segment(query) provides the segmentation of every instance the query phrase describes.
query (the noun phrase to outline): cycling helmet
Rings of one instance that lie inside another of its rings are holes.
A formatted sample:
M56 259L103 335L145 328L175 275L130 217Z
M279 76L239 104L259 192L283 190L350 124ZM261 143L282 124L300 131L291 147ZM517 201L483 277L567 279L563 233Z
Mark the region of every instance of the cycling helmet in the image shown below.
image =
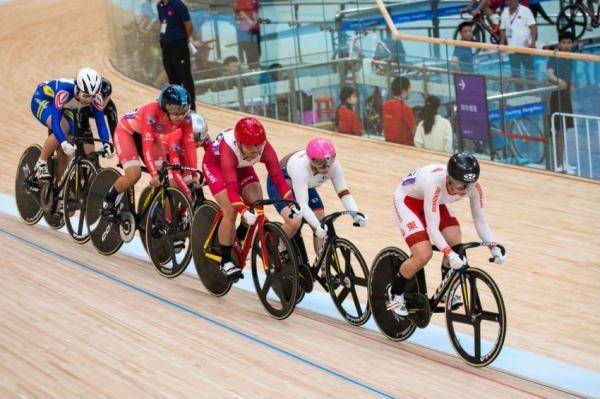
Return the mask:
M208 129L207 123L203 117L195 113L192 113L191 118L192 125L192 129L194 134L194 141L204 141L207 135Z
M310 160L313 167L319 169L331 166L335 160L336 154L335 149L333 145L329 140L321 138L314 138L309 141L306 147L306 153Z
M93 96L97 95L100 91L102 82L102 79L99 73L93 69L85 67L79 70L76 77L75 82L75 86L78 91L83 93L89 96Z
M480 173L480 167L478 161L471 153L465 152L461 152L451 156L447 165L447 173L453 186L459 190L464 190L468 188L478 180Z
M108 99L112 94L112 86L108 79L107 79L103 77L101 79L101 86L100 91L101 95L104 100Z
M164 87L161 91L158 98L158 102L162 110L167 113L174 115L182 115L187 113L191 107L190 97L187 91L182 86L170 84Z
M266 134L265 130L263 126L257 119L250 117L246 117L241 119L237 122L235 126L234 131L235 138L238 144L253 145L263 145L266 141Z

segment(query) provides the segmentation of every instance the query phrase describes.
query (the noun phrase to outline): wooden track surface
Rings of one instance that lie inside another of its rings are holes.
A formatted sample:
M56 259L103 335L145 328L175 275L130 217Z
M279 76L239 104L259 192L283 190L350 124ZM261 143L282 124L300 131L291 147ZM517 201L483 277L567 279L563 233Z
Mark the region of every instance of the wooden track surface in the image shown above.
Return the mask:
M281 392L272 375L280 376L297 396L365 395L365 391L318 373L240 339L140 295L134 295L121 288L0 235L0 245L10 251L10 267L4 266L2 306L0 366L6 368L0 381L0 396L13 396L20 391L36 397L67 392L74 396L105 391L108 380L130 396L162 393L167 396L201 391L220 396L275 396ZM471 262L490 272L502 290L510 319L505 344L600 372L600 316L600 262L597 255L600 244L600 185L588 181L483 162L482 182L486 190L487 217L498 241L509 249L509 262L502 266L488 265L486 250L473 251ZM379 336L300 311L282 324L266 317L255 296L235 290L220 301L207 295L198 281L183 277L173 282L158 277L148 264L118 255L107 259L96 254L90 245L79 247L57 233L2 218L0 226L41 244L137 282L144 287L197 309L309 358L318 360L384 391L413 396L458 395L477 396L486 391L505 397L524 396L491 380L508 378L513 385L551 396L556 393L490 370L472 370L459 361L409 344L395 345ZM120 75L109 64L104 1L86 0L83 14L81 0L20 0L0 6L3 22L0 26L0 147L4 155L0 160L0 192L13 195L15 164L26 145L43 141L45 130L32 116L29 106L34 87L43 80L73 76L80 66L92 66L112 80L115 100L121 114L155 98L158 92ZM357 244L369 264L380 249L391 244L407 249L392 220L392 190L413 167L446 160L446 156L406 147L331 134L352 192L361 208L370 216L367 229L352 229L349 222L340 223L340 233ZM309 138L331 133L264 119L270 138L280 156L303 147ZM207 118L212 134L231 125L240 114L203 105L198 110ZM466 201L452 207L462 222L464 241L476 239ZM331 187L320 190L328 210L342 208ZM427 270L430 289L439 282L438 257ZM445 386L428 384L432 375L449 383ZM230 371L237 370L242 376L231 377ZM442 318L435 317L433 323L442 325ZM19 364L12 372L6 365ZM314 343L328 343L324 349ZM264 167L256 168L264 177Z

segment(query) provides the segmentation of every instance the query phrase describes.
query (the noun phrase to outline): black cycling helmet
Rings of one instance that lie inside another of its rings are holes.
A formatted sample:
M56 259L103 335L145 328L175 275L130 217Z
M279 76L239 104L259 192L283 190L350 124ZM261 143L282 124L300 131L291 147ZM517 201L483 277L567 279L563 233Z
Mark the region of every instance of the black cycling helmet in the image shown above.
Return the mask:
M112 86L108 79L102 77L101 82L101 86L100 91L102 98L106 100L108 98L112 95Z
M463 190L468 188L478 180L480 173L480 167L478 161L471 153L465 152L461 152L452 155L447 164L447 173L454 187L460 190Z
M158 98L158 101L162 110L170 114L184 114L188 112L191 106L190 97L187 91L182 86L170 84L163 88Z

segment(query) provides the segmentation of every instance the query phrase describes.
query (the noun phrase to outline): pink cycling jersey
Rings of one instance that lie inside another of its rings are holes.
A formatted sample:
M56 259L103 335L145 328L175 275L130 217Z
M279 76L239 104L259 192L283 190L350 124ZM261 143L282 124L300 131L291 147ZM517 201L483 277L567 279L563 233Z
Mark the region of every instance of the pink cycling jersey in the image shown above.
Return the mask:
M158 172L155 162L156 152L156 143L162 141L155 139L161 135L165 135L177 129L181 129L183 135L191 134L192 130L191 121L189 116L178 123L174 123L170 121L166 113L163 112L157 102L152 102L139 107L134 111L125 115L120 119L118 127L121 131L125 131L132 135L139 134L142 139L142 153L146 167L151 176L156 176ZM123 148L123 152L131 152L131 148Z
M245 159L242 155L231 128L220 133L205 154L203 161L203 171L213 195L226 188L229 200L233 207L239 212L245 211L246 207L239 193L241 188L250 183L258 180L252 166L259 162L264 163L271 179L275 185L282 198L288 199L293 197L292 191L284 178L283 173L278 161L277 155L270 143L266 142L262 151L258 156L252 159Z
M186 131L185 135L181 129L177 129L167 135L165 140L170 164L197 169L197 160L196 147L194 137L192 130ZM198 177L196 172L172 170L171 176L179 188L187 195L192 194L186 183L186 177L193 178ZM210 138L207 134L201 145L205 151L209 149L211 142Z
M446 165L433 164L416 169L406 176L395 192L394 204L397 221L407 242L411 245L421 240L413 237L429 237L435 246L446 253L450 248L440 230L446 227L458 224L451 212L445 208L445 204L454 203L466 197L470 199L470 206L476 230L480 238L486 242L495 242L492 233L485 219L483 197L483 189L480 183L477 183L470 188L465 195L453 195L448 192ZM425 218L419 217L422 211ZM414 200L420 200L418 205ZM421 223L424 219L426 226Z

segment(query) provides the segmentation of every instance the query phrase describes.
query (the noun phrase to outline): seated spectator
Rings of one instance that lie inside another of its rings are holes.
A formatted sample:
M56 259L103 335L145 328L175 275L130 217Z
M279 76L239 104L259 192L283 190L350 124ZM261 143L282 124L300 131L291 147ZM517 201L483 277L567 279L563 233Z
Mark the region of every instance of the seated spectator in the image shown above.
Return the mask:
M431 150L449 153L453 153L453 136L451 124L447 119L438 114L439 108L441 104L440 99L436 96L427 96L421 115L422 120L417 127L414 139L414 143L415 147L424 148Z
M414 131L416 122L411 108L403 102L409 97L410 87L410 81L404 77L395 77L392 82L391 87L392 98L386 101L382 107L382 122L384 134L386 141L408 145L414 145Z
M335 123L336 131L342 133L354 135L361 135L363 131L362 123L359 117L354 110L354 106L357 104L358 100L357 90L355 88L348 86L343 86L340 92L340 104L336 110L335 119Z
M220 77L233 77L238 75L241 73L240 68L240 62L236 56L229 56L224 59L223 64L223 69ZM231 89L238 86L239 79L233 79L233 78L226 81L221 81L216 83L213 89L215 91L219 91ZM242 81L242 85L246 85L244 81Z

